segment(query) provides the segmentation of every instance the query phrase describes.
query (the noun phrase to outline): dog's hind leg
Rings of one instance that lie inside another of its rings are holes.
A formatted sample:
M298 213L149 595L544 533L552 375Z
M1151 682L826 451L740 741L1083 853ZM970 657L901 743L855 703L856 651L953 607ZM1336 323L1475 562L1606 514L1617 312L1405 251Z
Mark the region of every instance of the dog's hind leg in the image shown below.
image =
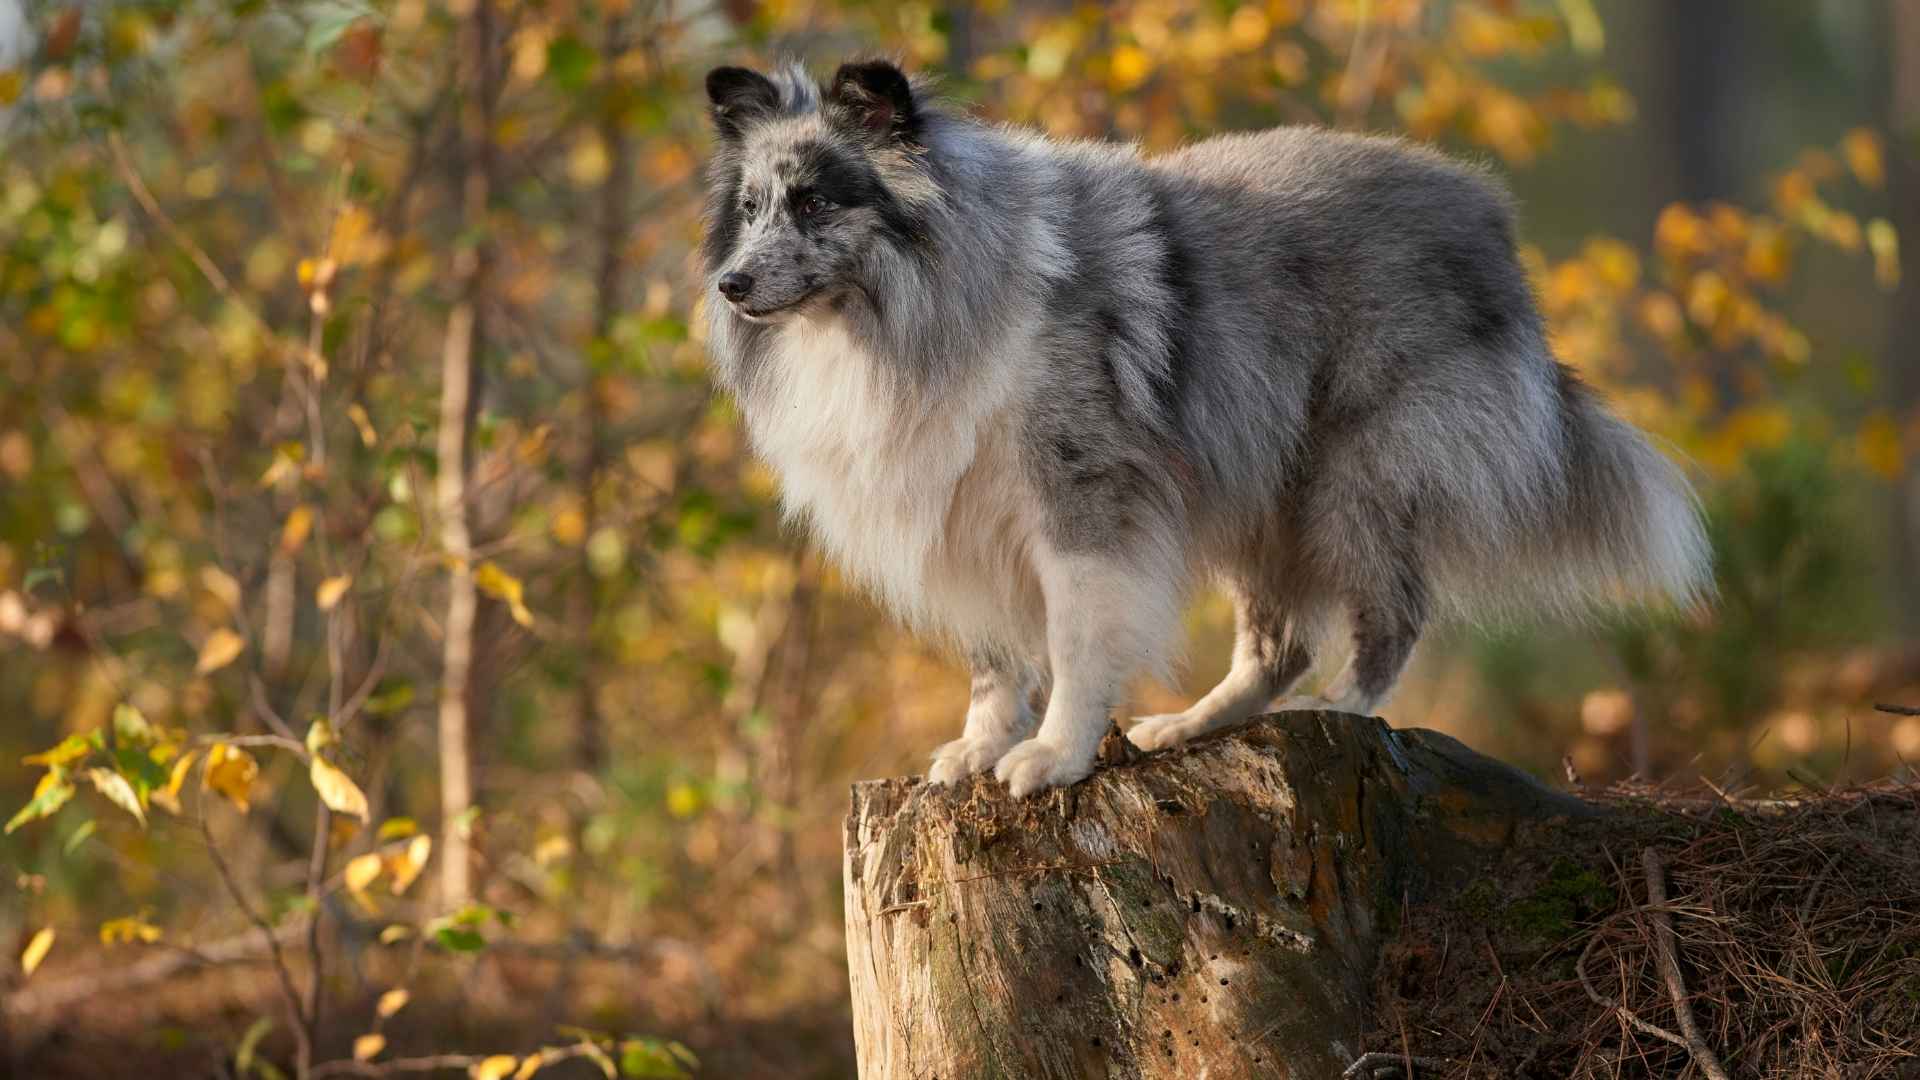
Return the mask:
M1032 735L1037 723L1029 702L1038 681L1031 665L995 650L978 652L969 660L972 669L971 694L962 737L937 748L927 775L931 784L948 784L990 769L1008 750Z
M1281 703L1280 710L1330 710L1370 716L1388 697L1411 656L1427 620L1430 601L1425 579L1411 561L1399 563L1372 587L1350 592L1354 652L1349 662L1326 689L1322 698L1295 698Z
M1218 685L1184 712L1140 718L1127 735L1138 748L1151 751L1177 745L1199 736L1241 724L1266 707L1276 695L1287 692L1310 667L1312 658L1298 623L1289 617L1289 605L1279 600L1280 592L1243 582L1230 585L1235 612L1236 633L1231 668Z

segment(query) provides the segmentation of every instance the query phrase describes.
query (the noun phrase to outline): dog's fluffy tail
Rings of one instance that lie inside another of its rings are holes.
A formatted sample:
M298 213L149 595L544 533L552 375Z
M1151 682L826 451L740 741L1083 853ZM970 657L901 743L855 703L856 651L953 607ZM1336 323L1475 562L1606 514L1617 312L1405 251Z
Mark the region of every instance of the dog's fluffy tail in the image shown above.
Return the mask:
M1570 370L1555 364L1564 436L1564 495L1557 519L1547 530L1545 549L1537 553L1555 600L1575 606L1664 599L1686 609L1705 603L1713 592L1710 544L1704 527L1699 499L1677 465L1653 446L1645 435L1607 410Z

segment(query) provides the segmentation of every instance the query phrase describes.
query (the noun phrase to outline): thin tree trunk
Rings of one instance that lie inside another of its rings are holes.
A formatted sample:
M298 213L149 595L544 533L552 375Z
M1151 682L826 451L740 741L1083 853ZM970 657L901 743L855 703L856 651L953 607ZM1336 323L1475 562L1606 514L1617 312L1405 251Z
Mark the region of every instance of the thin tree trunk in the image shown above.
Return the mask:
M486 234L494 162L491 142L493 121L492 8L486 0L473 4L461 37L466 71L461 117L462 139L466 156L463 180L463 206L466 228L478 238L455 256L455 270L461 284L459 296L449 316L443 351L436 494L444 551L450 565L438 731L442 815L441 902L449 907L463 903L471 896L469 814L473 798L471 766L470 719L476 600L467 499L467 452L484 331L481 314L491 256L491 243Z
M582 447L574 478L583 524L570 617L579 653L579 681L575 703L576 750L580 767L594 774L606 765L606 736L597 701L599 658L594 632L596 583L587 542L599 526L597 490L604 464L604 424L600 388L600 355L607 346L624 291L624 247L631 204L632 166L621 110L616 107L615 61L625 47L625 22L620 14L609 14L602 49L604 71L599 132L611 166L600 193L598 229L601 242L595 287L592 339L595 346L586 357L582 394Z
M1892 313L1882 368L1887 380L1887 400L1901 426L1920 424L1920 0L1892 0L1888 116L1888 202L1901 246L1901 281L1892 298ZM1909 631L1920 630L1920 465L1910 453L1894 494L1894 565L1899 602L1893 605Z

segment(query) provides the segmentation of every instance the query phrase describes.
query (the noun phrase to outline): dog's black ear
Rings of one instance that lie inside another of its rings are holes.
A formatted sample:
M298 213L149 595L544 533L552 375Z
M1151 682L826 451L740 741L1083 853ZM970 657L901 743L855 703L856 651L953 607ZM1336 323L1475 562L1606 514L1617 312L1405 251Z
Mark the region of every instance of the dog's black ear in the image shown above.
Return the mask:
M883 140L910 139L918 132L919 114L907 77L892 63L882 60L842 64L831 81L827 97L836 114L848 125Z
M712 69L706 77L706 87L711 105L711 115L717 132L724 138L736 138L751 124L778 111L779 103L778 89L768 78L750 69L734 66L723 66Z

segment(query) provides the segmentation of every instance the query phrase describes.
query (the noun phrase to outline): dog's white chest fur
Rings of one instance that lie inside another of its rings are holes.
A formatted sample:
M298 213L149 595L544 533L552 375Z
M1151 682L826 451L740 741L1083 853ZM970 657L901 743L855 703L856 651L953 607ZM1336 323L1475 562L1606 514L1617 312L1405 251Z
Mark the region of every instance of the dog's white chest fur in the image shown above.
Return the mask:
M765 363L770 386L745 413L755 447L779 475L788 514L803 519L834 562L911 624L968 642L1020 640L1034 633L1036 599L1028 555L1032 523L1017 460L1006 430L1007 386L980 385L919 404L887 383L885 366L866 354L837 324L802 321L785 326Z

